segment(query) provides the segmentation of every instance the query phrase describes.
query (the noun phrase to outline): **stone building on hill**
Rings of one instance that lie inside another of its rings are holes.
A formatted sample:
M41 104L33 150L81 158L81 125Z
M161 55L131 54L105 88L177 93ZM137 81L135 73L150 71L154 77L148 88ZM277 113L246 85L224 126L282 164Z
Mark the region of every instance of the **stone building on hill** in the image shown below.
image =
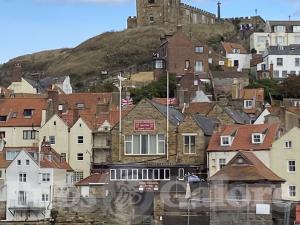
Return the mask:
M137 12L137 16L133 17L129 17L127 21L127 27L132 28L151 25L173 25L202 24L214 24L216 19L216 15L198 8L181 3L181 0L137 0L136 3Z

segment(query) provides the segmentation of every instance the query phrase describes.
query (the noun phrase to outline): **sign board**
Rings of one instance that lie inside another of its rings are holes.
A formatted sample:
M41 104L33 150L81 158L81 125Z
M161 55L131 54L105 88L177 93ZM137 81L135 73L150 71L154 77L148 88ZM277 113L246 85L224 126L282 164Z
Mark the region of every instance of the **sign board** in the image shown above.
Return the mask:
M155 120L134 120L134 130L137 131L154 131L155 129Z
M159 189L159 183L154 181L146 181L144 182L139 182L139 191L143 191L147 192L158 191Z
M269 215L270 213L270 204L256 204L256 214L261 215Z
M223 61L219 61L219 65L225 66L223 65L225 65L225 62Z

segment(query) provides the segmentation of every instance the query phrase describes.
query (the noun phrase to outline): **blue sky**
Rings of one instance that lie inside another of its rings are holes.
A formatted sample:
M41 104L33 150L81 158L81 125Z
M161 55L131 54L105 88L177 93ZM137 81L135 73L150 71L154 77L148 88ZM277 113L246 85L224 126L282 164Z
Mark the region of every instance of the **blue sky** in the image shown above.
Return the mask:
M0 63L3 63L12 58L21 55L44 50L68 47L74 47L87 39L106 31L117 30L122 30L126 28L126 21L128 16L135 15L135 0L0 0ZM300 19L300 0L221 0L222 4L222 17L249 16L254 15L256 8L261 16L266 19L287 19L290 14L294 20ZM181 0L184 2L209 11L215 13L217 0Z

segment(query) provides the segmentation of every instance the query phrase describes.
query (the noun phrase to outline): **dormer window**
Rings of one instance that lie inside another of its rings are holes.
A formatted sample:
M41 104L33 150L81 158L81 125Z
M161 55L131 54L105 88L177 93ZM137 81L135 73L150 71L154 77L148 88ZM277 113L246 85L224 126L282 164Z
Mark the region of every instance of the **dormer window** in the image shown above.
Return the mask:
M253 101L251 100L244 100L244 108L247 109L251 109L253 106Z
M285 32L286 31L286 27L281 25L276 26L274 28L274 32Z
M24 114L24 118L31 118L33 114L33 109L24 109L23 116Z
M232 141L231 138L231 136L221 136L221 146L230 146Z
M233 49L233 53L240 53L240 49Z
M293 26L293 32L300 32L300 26Z
M252 136L252 144L261 144L263 141L263 134L259 133L253 133Z

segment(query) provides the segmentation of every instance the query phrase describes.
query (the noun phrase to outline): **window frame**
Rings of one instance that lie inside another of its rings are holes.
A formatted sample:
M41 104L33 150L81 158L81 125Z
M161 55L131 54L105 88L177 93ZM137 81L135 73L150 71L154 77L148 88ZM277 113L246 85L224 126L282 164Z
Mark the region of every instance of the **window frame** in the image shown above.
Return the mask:
M259 133L252 133L251 138L252 136L252 144L262 144L263 142L263 134ZM259 141L257 141L258 137L254 137L256 136L259 136Z
M285 140L285 147L283 148L287 149L291 149L292 147L292 141L291 140L287 140L286 142Z
M129 156L148 156L165 155L165 150L166 152L165 145L166 144L165 135L163 134L157 133L159 134L140 134L124 135L124 146L123 144L124 150L124 155ZM143 136L147 136L147 153L142 153L142 138ZM133 153L138 149L134 149L134 135L139 141L139 153ZM153 154L151 150L153 146L151 146L151 136L154 137L155 135L155 142L156 140L155 147L155 153ZM161 143L163 147L163 151L161 153L160 150ZM127 145L130 144L130 149L127 148Z
M38 133L34 130L23 130L23 140L35 140L36 138L36 133Z
M225 136L220 136L220 140L221 144L220 142L221 146L230 146L232 142L231 137L232 136L227 136L229 135ZM224 139L225 140L228 139L228 143L224 143Z
M41 176L41 181L44 183L52 181L51 180L51 174L49 173L42 173Z
M50 135L49 137L49 141L50 145L55 145L56 143L56 137L54 135Z
M192 133L190 134L182 134L183 140L183 154L188 155L195 155L197 153L196 144L196 138L197 134ZM194 145L192 145L192 136L194 139ZM188 143L184 142L186 141L186 137L188 137ZM186 150L186 146L188 146L188 153ZM194 152L192 152L192 147L194 147Z
M195 46L195 53L204 53L204 46Z
M79 152L79 153L76 154L76 157L77 161L84 161L84 153ZM79 156L79 154L80 154L80 155Z
M288 193L289 197L294 198L297 196L296 187L296 185L289 185L288 188ZM291 187L295 188L293 189L295 190L291 190ZM292 192L294 192L294 195L291 195Z
M218 162L219 166L219 170L220 170L227 165L227 162L226 158L219 158ZM223 161L222 163L220 162Z
M82 135L78 135L77 138L77 144L84 144L84 136Z
M252 109L253 107L253 100L244 100L244 108L247 109ZM250 103L252 104L249 104Z
M296 171L296 160L288 160L287 163L287 169L288 173L295 173ZM294 162L294 165L289 164L292 162ZM293 168L293 170L290 169Z
M26 183L27 181L27 173L23 172L20 172L19 175L19 183Z

